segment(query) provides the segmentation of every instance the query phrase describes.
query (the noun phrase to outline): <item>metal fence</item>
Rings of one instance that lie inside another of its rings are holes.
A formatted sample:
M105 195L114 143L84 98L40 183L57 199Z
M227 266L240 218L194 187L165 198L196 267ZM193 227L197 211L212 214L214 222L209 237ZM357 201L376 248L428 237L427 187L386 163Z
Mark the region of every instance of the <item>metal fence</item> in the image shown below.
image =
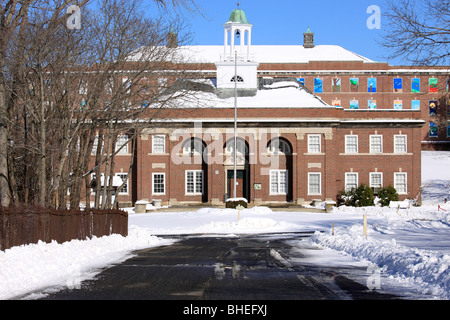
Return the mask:
M114 234L119 234L125 237L128 235L128 216L127 212L119 210L93 210L89 211L73 210L62 211L44 208L28 207L22 208L0 208L0 250L5 250L15 246L37 243L40 241L48 243L55 241L59 243L74 240L86 240L87 238L98 237Z

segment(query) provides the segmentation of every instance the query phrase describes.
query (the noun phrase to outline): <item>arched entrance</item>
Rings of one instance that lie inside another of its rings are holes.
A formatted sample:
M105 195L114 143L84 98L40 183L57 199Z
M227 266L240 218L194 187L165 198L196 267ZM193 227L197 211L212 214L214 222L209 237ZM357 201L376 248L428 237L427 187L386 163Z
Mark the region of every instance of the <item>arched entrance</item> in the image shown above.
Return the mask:
M208 175L207 152L207 148L206 144L202 139L196 138L192 138L185 140L182 146L183 154L192 158L190 165L192 170L187 170L185 180L186 178L185 185L186 183L187 192L191 191L195 194L201 195L202 202L207 204L208 200Z
M250 203L250 176L249 153L249 147L247 142L241 138L237 138L237 148L234 147L235 142L233 137L232 139L227 140L224 146L225 156L224 166L226 179L225 182L226 198L234 198L234 190L233 186L234 176L234 153L236 149L236 198L245 198Z
M292 146L286 139L279 137L270 140L267 146L267 153L276 158L277 167L270 170L270 196L282 197L287 202L293 202L293 183L294 179L293 174L293 167Z

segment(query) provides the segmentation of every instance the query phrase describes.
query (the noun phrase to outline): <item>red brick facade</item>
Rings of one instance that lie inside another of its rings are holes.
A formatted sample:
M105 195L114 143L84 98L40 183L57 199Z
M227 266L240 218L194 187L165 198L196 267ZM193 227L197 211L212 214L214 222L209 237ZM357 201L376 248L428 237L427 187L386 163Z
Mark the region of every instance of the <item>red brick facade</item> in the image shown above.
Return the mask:
M421 182L421 129L423 122L420 118L420 111L377 111L375 119L372 112L329 107L322 109L276 109L277 118L273 118L274 110L260 109L249 109L239 110L239 115L247 120L239 122L239 138L245 140L247 150L237 162L238 180L242 185L236 197L246 197L250 203L259 204L286 202L308 205L313 199L335 200L338 192L346 188L346 178L353 173L357 176L357 184L372 185L371 174L380 173L383 186L400 184L394 177L399 174L406 184L399 198L414 198L419 195ZM129 178L128 195L118 195L121 205L131 204L133 200L161 200L164 205L199 203L221 204L227 196L233 197L228 176L233 168L231 153L226 151L226 141L233 138L233 127L230 121L233 109L204 110L197 118L194 111L192 120L186 120L176 126L144 130L138 140L136 154L135 173ZM268 151L268 142L277 137L286 142L289 151L276 155ZM126 171L131 155L116 156L116 172ZM370 136L381 136L381 150L371 150ZM164 136L164 150L154 150L153 136ZM347 151L346 136L357 136L356 150ZM194 152L185 146L190 139L198 139L200 147L194 147ZM314 150L308 137L312 135L320 138ZM395 147L394 136L402 136L401 147ZM178 128L184 127L183 131L173 131ZM251 118L263 119L267 120L262 122Z
M450 147L450 101L448 97L449 67L394 67L385 63L375 62L335 46L310 47L290 46L292 61L285 55L283 46L257 49L263 54L268 50L276 53L266 60L253 59L251 54L255 46L241 42L240 70L251 79L242 80L245 88L261 92L253 80L261 85L265 79L296 79L305 86L298 90L311 92L303 98L312 105L276 105L286 98L282 93L269 105L238 106L238 149L236 197L243 197L255 205L273 203L309 204L313 200L335 200L339 191L364 183L375 189L390 185L396 188L401 200L420 197L422 149L442 149ZM234 108L230 106L191 108L182 104L158 113L159 120L143 130L138 138L135 154L116 155L116 173L127 172L131 157L135 158L132 173L128 178L127 192L119 195L120 205L132 205L139 200L161 200L163 205L206 203L223 204L226 198L234 196L231 185L234 166L232 151L226 141L234 141ZM231 90L233 85L231 78L233 56L227 53L230 46L227 29L237 30L243 23L229 20L226 25L225 46L190 47L187 51L196 52L194 67L187 66L205 79L210 79L217 89ZM430 113L430 101L437 101L437 111ZM325 59L316 59L316 53L330 57ZM245 23L246 32L250 32L252 26ZM277 62L272 58L284 56ZM229 52L234 52L234 41ZM432 131L430 124L436 124ZM297 59L298 52L303 56Z

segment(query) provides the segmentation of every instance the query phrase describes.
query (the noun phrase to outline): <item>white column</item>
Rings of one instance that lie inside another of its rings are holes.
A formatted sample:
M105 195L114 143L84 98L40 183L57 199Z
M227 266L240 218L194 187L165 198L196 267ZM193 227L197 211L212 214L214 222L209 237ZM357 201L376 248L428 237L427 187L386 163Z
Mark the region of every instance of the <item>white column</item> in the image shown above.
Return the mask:
M251 59L250 58L251 46L251 29L249 29L248 32L248 37L247 52L247 60Z
M226 28L225 27L224 34L224 52L223 61L226 61L227 60L227 56L228 40L228 34L229 30Z
M230 58L233 57L235 49L235 31L236 31L234 27L232 27L231 30L231 35L230 33L231 39L230 54Z
M240 30L240 55L243 56L244 54L245 40L245 33L246 29L244 28Z

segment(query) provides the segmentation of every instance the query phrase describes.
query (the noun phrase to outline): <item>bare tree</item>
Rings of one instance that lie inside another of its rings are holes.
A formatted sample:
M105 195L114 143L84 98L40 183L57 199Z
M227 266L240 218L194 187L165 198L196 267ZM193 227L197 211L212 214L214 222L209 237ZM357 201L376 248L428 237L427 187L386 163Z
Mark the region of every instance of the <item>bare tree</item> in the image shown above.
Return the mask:
M388 21L386 30L382 38L382 45L392 52L389 58L396 58L401 56L414 65L438 65L442 64L446 65L450 64L450 0L387 0L386 9L383 11Z
M89 202L91 186L96 192L95 207L104 208L112 205L115 156L126 144L118 145L119 137L126 135L133 154L136 138L144 120L150 121L151 116L145 115L150 107L153 117L170 101L188 93L182 90L167 90L174 84L176 79L185 77L188 71L173 62L175 47L166 45L168 31L175 26L180 26L180 22L146 18L141 1L137 0L128 1L124 0L100 1L98 10L89 10L88 0L77 3L83 8L82 30L69 30L66 26L67 17L65 11L67 4L64 0L42 0L38 1L9 1L0 8L1 17L9 17L10 3L16 3L21 13L14 12L7 29L4 18L0 27L9 32L8 41L0 41L0 66L3 70L0 85L0 110L5 129L0 134L4 163L0 163L0 173L3 177L4 186L0 186L2 206L8 206L12 195L16 201L60 208L66 206L67 200L72 207L78 207L82 196ZM192 0L164 1L154 0L167 11L170 6L177 10L194 9ZM97 183L93 187L91 177L94 173ZM24 2L30 5L25 14ZM129 173L133 164L131 156ZM81 191L84 186L86 191L83 196Z

